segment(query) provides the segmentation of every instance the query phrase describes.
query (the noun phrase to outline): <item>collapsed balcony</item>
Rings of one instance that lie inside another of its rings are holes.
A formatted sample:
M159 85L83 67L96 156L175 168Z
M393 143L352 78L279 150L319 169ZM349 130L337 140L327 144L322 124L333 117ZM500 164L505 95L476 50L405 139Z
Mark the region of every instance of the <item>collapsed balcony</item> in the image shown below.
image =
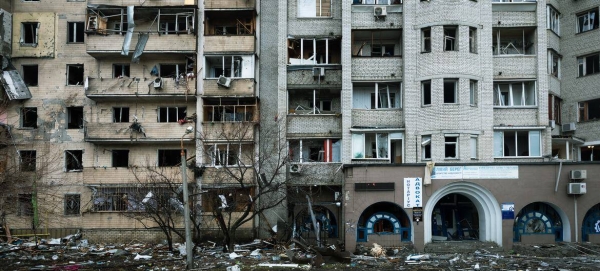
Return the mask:
M352 57L384 57L401 56L402 50L402 30L354 30L352 33Z
M163 8L149 7L128 7L97 5L89 5L87 11L87 17L85 31L88 35L86 43L88 53L95 56L99 54L121 54L128 55L129 51L134 52L134 57L138 58L144 53L194 53L196 49L195 22L196 18L195 9L187 7L167 7Z
M288 41L288 65L320 65L335 64L337 65L341 63L341 39L335 38L301 38L297 39L291 38Z
M536 33L535 28L495 28L493 31L493 55L533 55L536 53L534 44L536 39Z

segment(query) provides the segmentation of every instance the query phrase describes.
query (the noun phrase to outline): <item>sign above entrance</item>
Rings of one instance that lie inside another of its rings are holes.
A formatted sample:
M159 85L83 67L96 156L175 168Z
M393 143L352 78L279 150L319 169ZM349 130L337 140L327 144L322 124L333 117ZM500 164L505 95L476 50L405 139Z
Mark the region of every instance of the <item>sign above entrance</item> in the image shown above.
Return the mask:
M404 178L404 208L422 207L422 201L423 203L422 194L422 183L423 183L421 178L415 177L417 178Z
M518 166L513 166L507 165L509 166L435 166L431 175L431 179L518 179Z

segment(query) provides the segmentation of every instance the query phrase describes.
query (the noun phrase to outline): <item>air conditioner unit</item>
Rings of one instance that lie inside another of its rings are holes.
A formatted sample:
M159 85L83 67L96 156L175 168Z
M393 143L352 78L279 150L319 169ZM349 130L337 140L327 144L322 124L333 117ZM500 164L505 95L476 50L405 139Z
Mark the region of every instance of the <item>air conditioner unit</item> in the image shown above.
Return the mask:
M163 85L163 81L161 77L159 77L154 80L153 85L155 89L162 89Z
M586 183L569 183L568 186L568 194L573 195L577 195L586 194L587 190L586 187Z
M231 83L231 78L225 77L221 75L218 79L217 82L217 84L224 87L229 88Z
M296 173L294 174L300 173L300 172L302 168L302 166L298 164L292 164L290 167L290 173Z
M579 180L588 178L587 177L587 171L585 170L571 170L570 173L570 179L575 180Z
M325 69L322 67L314 67L313 70L313 77L324 77L325 75Z
M574 122L572 122L570 123L562 124L561 128L562 132L566 132L575 131L576 129L576 127Z
M374 16L377 17L382 17L387 15L387 11L385 6L375 6L374 9Z
M552 130L556 128L556 121L554 120L549 120L549 126Z

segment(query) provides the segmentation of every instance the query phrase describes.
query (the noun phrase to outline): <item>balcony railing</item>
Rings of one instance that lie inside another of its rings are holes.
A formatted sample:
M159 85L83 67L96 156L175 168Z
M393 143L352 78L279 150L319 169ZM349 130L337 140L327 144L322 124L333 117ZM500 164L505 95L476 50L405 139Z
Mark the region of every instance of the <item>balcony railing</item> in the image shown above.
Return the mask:
M88 142L103 142L112 143L136 141L141 142L163 142L167 141L174 142L180 142L181 138L181 135L185 134L188 125L182 125L176 122L172 123L140 122L142 129L136 129L132 127L132 123L87 123L85 127L85 140ZM184 141L191 141L187 137Z
M179 34L159 35L155 33L150 35L142 54L163 53L172 53L193 54L196 50L196 35L190 34ZM86 48L87 53L94 56L102 54L116 54L120 55L124 43L125 35L113 34L107 35L87 35ZM138 42L139 35L135 33L133 34L129 48L130 55L133 53Z
M100 99L114 99L133 98L137 99L141 97L148 98L164 99L166 97L172 98L177 97L184 99L195 100L196 78L181 77L177 80L173 78L154 78L122 77L120 78L88 78L89 85L85 93L88 98L97 100Z

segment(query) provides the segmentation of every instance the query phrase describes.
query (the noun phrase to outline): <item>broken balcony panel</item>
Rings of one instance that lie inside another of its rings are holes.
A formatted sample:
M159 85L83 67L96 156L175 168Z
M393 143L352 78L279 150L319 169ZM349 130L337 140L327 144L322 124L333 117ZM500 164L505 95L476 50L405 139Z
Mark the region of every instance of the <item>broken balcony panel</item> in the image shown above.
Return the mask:
M287 80L288 88L307 88L311 89L327 87L328 88L341 88L342 84L342 71L340 67L318 67L305 65L303 66L288 66L287 71Z
M236 141L240 141L251 142L254 138L254 134L256 123L254 122L238 122L228 123L224 122L220 123L214 122L203 122L202 124L203 138L206 140L217 140Z
M28 99L32 98L31 92L29 90L27 86L19 74L16 70L11 70L9 71L2 71L2 79L1 77L2 84L7 95L10 100L19 100Z
M342 130L341 123L342 117L334 114L324 115L297 115L291 114L287 116L288 124L287 136L296 138L300 137L311 136L341 136Z
M196 100L195 92L196 88L196 78L180 77L176 79L172 78L161 78L162 83L161 88L154 88L154 81L158 78L119 77L121 78L88 78L89 86L85 93L88 98L98 101L105 100L115 100L132 99L137 100L141 97L148 99L155 99L159 100L168 97L169 99L193 101Z
M138 41L135 48L132 59L132 63L139 63L140 57L142 54L144 50L146 45L149 38L149 35L146 33L140 33L139 36Z
M333 38L290 38L287 43L288 63L290 65L323 65L332 64L339 65L341 62L341 39Z
M180 135L184 134L188 125L182 125L177 122L165 122L157 123L155 119L154 121L144 121L140 122L144 130L145 134L134 131L130 128L132 123L125 122L119 123L103 123L91 122L86 124L85 135L85 142L102 143L128 143L133 141L140 142L172 142L179 143L181 139ZM184 141L190 141L194 139L190 139L184 138Z

